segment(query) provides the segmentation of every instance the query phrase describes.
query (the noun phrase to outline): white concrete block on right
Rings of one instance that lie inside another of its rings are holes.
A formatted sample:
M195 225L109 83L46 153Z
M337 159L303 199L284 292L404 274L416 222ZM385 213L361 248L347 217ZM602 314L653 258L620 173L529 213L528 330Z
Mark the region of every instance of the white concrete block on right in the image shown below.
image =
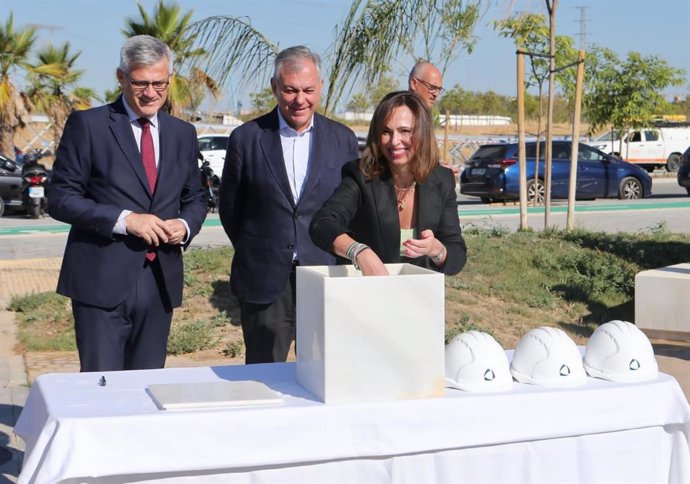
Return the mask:
M650 336L653 337L682 340L690 340L690 263L684 263L640 272L635 276L635 322L637 326Z

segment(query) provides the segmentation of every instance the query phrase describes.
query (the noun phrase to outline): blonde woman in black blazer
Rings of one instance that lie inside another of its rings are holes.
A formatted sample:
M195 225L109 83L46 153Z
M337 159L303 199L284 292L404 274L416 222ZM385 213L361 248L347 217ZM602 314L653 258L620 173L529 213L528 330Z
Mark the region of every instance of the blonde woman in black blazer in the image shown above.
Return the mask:
M369 130L366 148L361 159L348 162L342 169L342 181L332 196L315 215L310 226L310 235L315 245L353 263L365 275L387 275L385 263L407 262L451 275L460 272L466 261L466 246L462 236L458 217L454 177L451 170L440 166L431 115L420 96L407 91L389 93L376 108Z

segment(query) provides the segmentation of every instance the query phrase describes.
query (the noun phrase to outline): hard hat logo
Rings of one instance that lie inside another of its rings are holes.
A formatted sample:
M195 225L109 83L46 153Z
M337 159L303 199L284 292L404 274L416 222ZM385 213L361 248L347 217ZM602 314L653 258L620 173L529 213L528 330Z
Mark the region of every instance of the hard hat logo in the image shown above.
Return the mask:
M513 381L509 369L509 363L505 351L495 339L487 333L478 331L468 331L458 335L449 342L445 350L445 365L446 387L472 392L489 392L506 391L512 389Z
M590 376L607 380L621 382L644 381L656 378L658 374L658 366L654 355L653 348L646 335L632 323L619 320L614 320L603 324L594 331L587 344L583 361L585 369Z
M571 387L586 384L586 375L582 362L581 354L573 340L561 329L547 326L543 326L531 330L520 339L516 346L510 368L512 375L518 382L549 387Z

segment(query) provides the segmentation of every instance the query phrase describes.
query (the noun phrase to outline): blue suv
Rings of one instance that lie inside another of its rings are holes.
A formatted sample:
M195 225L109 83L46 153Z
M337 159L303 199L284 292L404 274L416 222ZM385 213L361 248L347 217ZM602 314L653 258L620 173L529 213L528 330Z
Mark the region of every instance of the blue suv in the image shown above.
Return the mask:
M590 146L579 142L577 170L576 199L611 198L638 199L650 196L652 189L652 179L643 168L602 152ZM518 143L482 145L467 162L460 178L460 190L462 194L480 197L485 202L519 199L519 176ZM552 162L551 195L552 199L567 198L569 189L571 141L552 141ZM539 153L540 161L536 163L537 142L526 142L526 161L527 193L528 201L533 201L537 197L538 204L544 201L545 142L539 142Z

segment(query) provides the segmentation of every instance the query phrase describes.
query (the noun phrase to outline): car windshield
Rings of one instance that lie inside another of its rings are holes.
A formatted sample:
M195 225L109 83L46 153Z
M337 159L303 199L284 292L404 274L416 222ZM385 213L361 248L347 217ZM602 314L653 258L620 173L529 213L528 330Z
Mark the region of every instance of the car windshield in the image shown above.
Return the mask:
M615 130L613 131L610 130L603 133L599 136L593 139L595 140L592 141L598 142L602 142L611 141L612 139L612 134L613 136L613 140L619 140L620 138L620 131Z
M471 159L476 160L484 160L489 159L502 158L505 154L507 147L499 145L487 145L479 147L477 151L472 155Z

